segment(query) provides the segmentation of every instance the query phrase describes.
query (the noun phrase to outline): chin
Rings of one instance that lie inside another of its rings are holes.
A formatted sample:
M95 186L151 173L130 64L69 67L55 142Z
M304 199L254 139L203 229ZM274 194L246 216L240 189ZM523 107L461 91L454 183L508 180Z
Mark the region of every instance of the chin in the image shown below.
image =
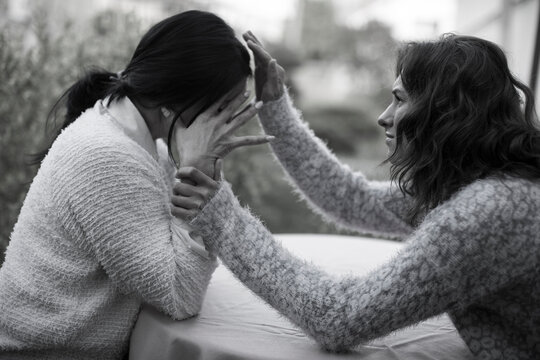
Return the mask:
M391 157L395 150L395 147L390 145L389 147L388 145L387 158L387 159ZM394 161L390 160L390 164L394 164Z

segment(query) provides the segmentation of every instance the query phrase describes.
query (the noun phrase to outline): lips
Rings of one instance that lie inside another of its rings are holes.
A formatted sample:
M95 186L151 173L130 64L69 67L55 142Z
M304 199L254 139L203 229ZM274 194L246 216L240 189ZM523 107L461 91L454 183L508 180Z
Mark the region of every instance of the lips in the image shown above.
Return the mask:
M386 137L392 139L394 138L394 135L387 133L385 133Z

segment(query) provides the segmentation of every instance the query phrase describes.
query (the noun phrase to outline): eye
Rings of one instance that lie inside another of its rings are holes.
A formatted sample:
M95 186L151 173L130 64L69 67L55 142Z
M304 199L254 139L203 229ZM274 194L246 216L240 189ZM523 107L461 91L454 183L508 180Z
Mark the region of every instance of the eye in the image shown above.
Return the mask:
M393 96L394 94L394 97L398 103L402 103L404 100L396 94L394 92Z

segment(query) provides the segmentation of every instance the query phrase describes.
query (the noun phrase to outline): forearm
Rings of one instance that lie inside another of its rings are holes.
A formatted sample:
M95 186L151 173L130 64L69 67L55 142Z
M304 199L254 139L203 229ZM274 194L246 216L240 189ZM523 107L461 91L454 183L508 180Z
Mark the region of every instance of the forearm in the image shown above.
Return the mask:
M328 274L311 264L297 258L276 242L263 225L246 210L241 208L225 184L211 202L191 224L200 230L206 243L244 284L328 349L337 350L348 348L360 343L388 333L396 329L440 312L445 303L440 301L433 301L425 306L419 302L415 307L406 302L400 307L396 304L406 284L391 281L408 281L408 279L392 278L397 266L391 265L369 278L354 278L338 279ZM411 314L410 309L415 309L416 313ZM394 316L391 322L387 316Z
M265 104L259 114L262 125L267 133L276 137L270 144L277 158L308 201L314 205L315 209L339 224L350 228L399 235L409 233L412 229L401 216L404 211L392 211L396 209L405 208L409 201L396 189L392 189L389 184L384 188L380 186L374 186L360 173L353 173L349 167L341 163L322 141L314 135L293 105L286 93L281 99ZM395 206L391 207L385 206L391 201Z
M330 289L336 290L334 279L319 269L295 257L273 240L272 236L257 219L251 216L248 211L240 207L230 190L228 184L224 184L200 216L190 223L202 234L207 246L220 257L230 270L249 288L313 337L330 348L340 347L331 329L327 328L328 318L333 317L334 324L339 328L346 318L341 311L333 306L333 300L328 295L333 293ZM327 329L326 334L321 334L320 329Z
M173 229L174 259L173 258L174 266L174 282L172 290L176 296L174 298L175 306L173 307L174 313L168 314L177 319L183 319L198 314L201 308L207 288L217 264L217 259L213 255L203 253L193 246L200 246L192 240L186 228L176 225L173 220L172 227L177 229Z
M475 211L476 193L465 194L451 204L446 204L414 233L398 256L363 277L334 278L313 265L295 257L274 240L272 236L257 219L241 207L226 184L222 184L218 192L191 224L200 231L207 244L244 284L328 349L343 349L373 339L447 311L463 309L501 290L532 271L537 256L526 250L530 247L528 237L520 237L522 244L501 241L507 226L498 217L498 209L489 209L478 217ZM514 248L521 249L518 256L508 258L508 251L518 254Z

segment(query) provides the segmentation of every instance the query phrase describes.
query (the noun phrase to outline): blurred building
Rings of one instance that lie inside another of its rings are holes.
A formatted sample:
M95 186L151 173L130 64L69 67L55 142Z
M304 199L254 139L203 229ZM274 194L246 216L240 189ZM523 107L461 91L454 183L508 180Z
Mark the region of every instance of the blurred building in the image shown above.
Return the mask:
M529 85L531 72L536 32L539 25L539 12L540 0L458 0L457 13L457 28L459 33L481 37L494 42L502 46L508 57L511 69L521 80ZM537 101L540 101L540 96L537 95Z
M283 41L283 45L297 52L301 59L301 64L290 75L300 91L299 99L304 107L315 107L319 108L338 105L359 106L359 98L364 100L393 83L393 57L396 43L391 33L391 27L383 23L372 19L353 26L344 22L344 9L364 9L370 7L374 1L357 1L355 5L350 2L322 0L298 0L296 4L296 16L285 23Z

